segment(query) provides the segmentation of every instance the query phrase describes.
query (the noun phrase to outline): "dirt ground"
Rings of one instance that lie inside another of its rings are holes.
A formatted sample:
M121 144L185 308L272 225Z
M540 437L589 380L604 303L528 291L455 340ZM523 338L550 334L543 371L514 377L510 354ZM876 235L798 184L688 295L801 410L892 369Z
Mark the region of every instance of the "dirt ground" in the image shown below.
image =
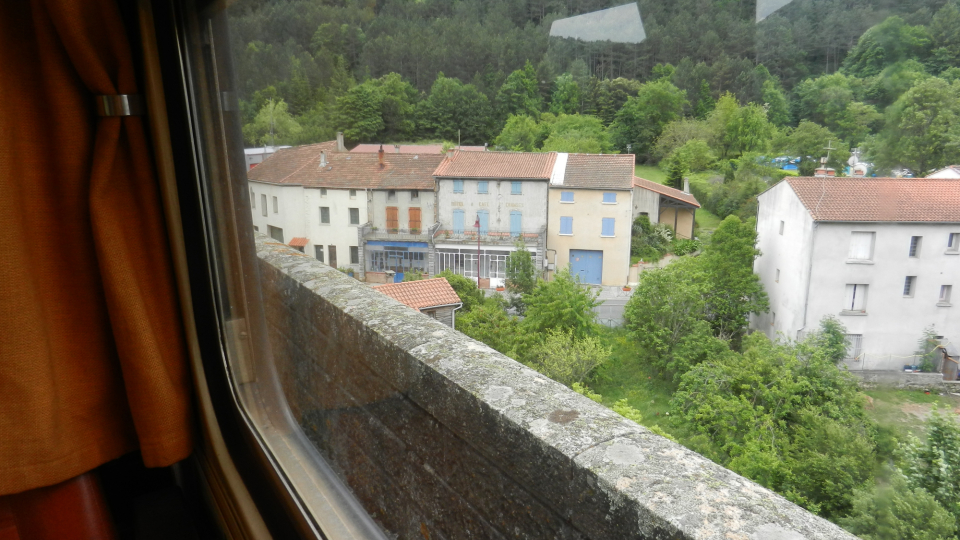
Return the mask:
M946 415L952 416L960 420L960 395L947 394L941 395L929 394L919 391L883 389L866 391L869 398L866 411L878 422L911 432L919 436L923 435L923 423L932 415L934 410Z

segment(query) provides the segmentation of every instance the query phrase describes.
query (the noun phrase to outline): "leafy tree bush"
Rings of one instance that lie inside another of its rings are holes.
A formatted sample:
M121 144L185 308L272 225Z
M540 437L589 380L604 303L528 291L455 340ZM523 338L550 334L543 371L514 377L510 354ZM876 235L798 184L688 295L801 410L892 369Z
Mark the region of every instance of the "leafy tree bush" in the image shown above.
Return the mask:
M683 157L679 152L675 152L669 159L667 171L667 185L678 189L683 189L683 178L688 169Z
M267 99L262 106L251 123L243 126L244 139L260 145L284 145L296 143L302 129L301 127L288 112L288 106L284 100Z
M928 372L932 372L936 370L939 357L937 334L934 326L932 325L925 328L920 338L917 343L918 347L915 353L919 358L919 363L921 371Z
M535 342L535 338L522 332L517 318L507 314L503 304L493 299L488 299L484 302L474 306L467 312L459 311L455 321L456 329L470 337L482 342L505 355L518 360L523 360Z
M540 96L536 71L528 59L522 69L515 70L508 76L498 92L496 98L497 109L501 119L514 115L522 115L537 118L542 108L542 101Z
M852 501L852 508L849 515L839 519L838 523L852 533L865 540L955 540L956 523L954 517L942 507L932 495L923 489L910 487L900 471L889 471L890 480L886 482L881 481L874 485L855 490Z
M595 333L597 326L597 315L594 309L600 304L596 299L599 293L580 284L579 279L573 276L568 267L556 272L552 281L540 280L534 290L525 297L526 309L523 327L526 331L541 333L554 329L570 331L575 338L582 339Z
M438 277L442 277L446 279L458 296L463 304L457 318L458 322L463 313L473 310L476 307L484 304L485 300L484 293L478 289L477 284L472 280L463 276L456 274L449 270L445 270L435 275Z
M701 172L712 168L716 162L716 157L712 150L705 140L701 139L691 139L675 151L673 155L668 160L675 156L692 172ZM682 190L682 184L677 188Z
M673 236L672 232L666 224L652 224L647 215L639 215L634 221L632 228L631 247L631 256L638 257L647 262L660 260L667 251Z
M636 96L629 98L617 114L612 128L616 147L622 151L626 151L626 145L631 143L633 152L641 161L649 161L654 144L661 133L665 125L679 118L687 102L685 93L664 78L641 86Z
M423 280L425 277L424 273L418 269L411 269L404 273L404 277L403 282L407 282L414 281Z
M537 284L537 274L533 258L521 242L507 258L505 271L506 275L505 286L511 294L511 305L521 316L525 310L524 296L532 292Z
M535 348L530 356L530 366L547 376L561 383L569 386L575 383L582 383L598 367L609 357L611 351L609 347L604 347L597 337L589 336L578 339L574 337L572 331L554 328L546 331L543 342Z
M418 104L417 114L419 128L424 136L450 140L459 140L467 144L482 144L490 134L491 128L492 109L488 98L472 84L464 84L458 79L445 77L443 73L439 73L431 88L429 96Z
M696 239L690 239L674 238L670 250L674 254L680 256L687 255L696 251L702 248L702 243Z
M902 451L901 468L911 488L921 488L931 494L944 509L952 514L955 520L960 520L960 483L956 480L960 474L960 426L955 419L944 416L935 411L927 422L927 439L923 442L911 435L907 437Z
M495 139L495 145L503 149L513 151L522 151L531 152L538 149L537 145L540 132L540 127L534 119L525 115L510 115L505 125L499 136Z

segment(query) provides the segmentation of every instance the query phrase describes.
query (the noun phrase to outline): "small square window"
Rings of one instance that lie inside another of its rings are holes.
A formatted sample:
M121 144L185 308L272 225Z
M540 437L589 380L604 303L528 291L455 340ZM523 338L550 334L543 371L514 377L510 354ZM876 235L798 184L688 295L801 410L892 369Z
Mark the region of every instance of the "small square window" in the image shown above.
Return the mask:
M907 276L904 283L903 294L904 297L913 297L914 295L916 279L916 276Z
M848 262L855 261L872 261L873 252L875 241L875 232L856 231L851 233L851 237L848 254Z
M387 193L387 199L391 201L396 200L396 191L394 190L388 190Z
M913 236L911 238L909 250L909 257L914 258L919 258L920 254L921 247L922 241L922 236Z
M349 246L350 254L350 264L359 264L359 246Z
M418 200L419 198L419 194L418 190L411 190L410 195L411 200Z
M781 220L779 226L779 234L782 235L783 235L785 226L785 222Z
M560 228L559 235L572 235L572 227L573 217L564 216L560 218Z
M327 189L325 188L320 188L320 196L322 197L326 197L327 195ZM321 258L320 260L322 260Z
M278 199L275 195L273 198L272 196L273 213L278 213Z
M453 192L461 194L464 193L464 185L463 180L454 180L453 183Z
M258 226L254 226L253 228L255 232L259 232L259 228Z
M615 236L615 218L602 218L602 226L601 237L611 237Z
M320 207L320 224L330 224L330 211L329 207Z
M940 294L939 298L938 305L950 305L952 289L952 285L942 285L940 290Z
M779 282L780 274L780 269L776 269L776 271L775 282Z
M560 202L565 203L574 203L574 192L570 191L562 191L561 193Z
M603 192L603 198L602 202L605 204L616 204L616 192Z
M480 194L487 194L488 192L488 182L486 181L479 181L477 185L477 193Z
M349 198L351 199L355 199L357 194L357 190L353 189L349 190Z
M352 225L359 225L360 221L359 212L359 208L349 208L349 223Z
M511 184L511 194L514 195L521 195L522 193L522 182L518 181L512 181Z

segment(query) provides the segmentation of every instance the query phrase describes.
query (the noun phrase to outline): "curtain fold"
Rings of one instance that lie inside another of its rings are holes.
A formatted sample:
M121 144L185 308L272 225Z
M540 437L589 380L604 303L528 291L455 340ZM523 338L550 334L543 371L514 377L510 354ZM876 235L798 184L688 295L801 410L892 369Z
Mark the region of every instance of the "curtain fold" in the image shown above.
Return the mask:
M114 0L38 0L6 3L0 21L0 477L0 495L62 482L139 447L146 466L165 466L185 458L192 449L191 394L183 333L160 198L142 118L134 117L97 118L94 112L94 95L138 93L130 45Z

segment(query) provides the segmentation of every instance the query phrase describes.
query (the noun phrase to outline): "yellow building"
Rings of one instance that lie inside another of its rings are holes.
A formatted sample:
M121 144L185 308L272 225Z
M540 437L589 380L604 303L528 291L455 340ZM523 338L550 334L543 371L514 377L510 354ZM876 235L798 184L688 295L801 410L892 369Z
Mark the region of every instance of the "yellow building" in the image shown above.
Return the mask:
M628 282L633 211L633 189L634 157L630 155L559 154L550 180L548 200L547 257L549 275L566 267L584 283L615 286L624 286Z

